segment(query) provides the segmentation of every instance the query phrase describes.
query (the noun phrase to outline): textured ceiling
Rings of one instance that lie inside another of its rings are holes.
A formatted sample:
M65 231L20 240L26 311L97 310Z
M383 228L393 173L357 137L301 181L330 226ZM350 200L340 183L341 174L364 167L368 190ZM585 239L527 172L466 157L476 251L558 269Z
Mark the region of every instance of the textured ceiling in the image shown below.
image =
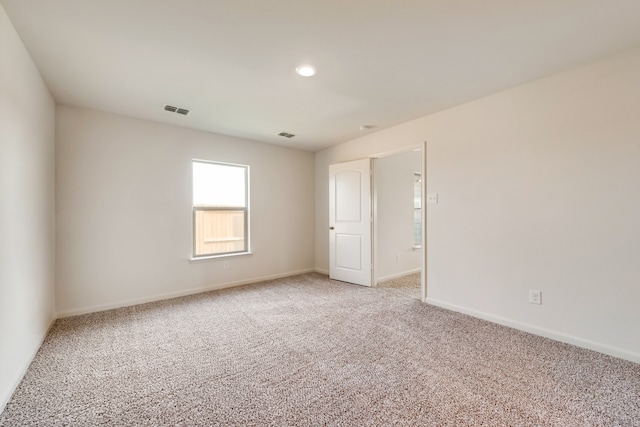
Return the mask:
M360 125L376 125L371 132L447 108L624 50L640 44L640 0L548 0L526 1L500 0L306 0L0 0L58 102L313 151L361 136ZM296 76L295 66L312 62L319 71L314 78ZM163 103L191 109L188 117L162 111ZM283 131L297 135L290 140L276 135Z

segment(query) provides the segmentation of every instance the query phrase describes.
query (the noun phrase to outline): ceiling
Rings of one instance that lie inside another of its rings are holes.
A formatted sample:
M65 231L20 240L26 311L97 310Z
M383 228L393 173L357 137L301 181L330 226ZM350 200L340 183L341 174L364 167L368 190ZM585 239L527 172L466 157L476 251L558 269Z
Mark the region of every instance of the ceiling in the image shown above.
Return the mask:
M265 142L314 151L441 110L639 45L640 41L640 0L270 0L0 0L57 102ZM318 71L315 77L299 77L294 69L303 62L315 65ZM164 103L192 110L187 117L162 110ZM282 131L297 135L290 139L276 135ZM360 131L361 125L374 125L372 130Z

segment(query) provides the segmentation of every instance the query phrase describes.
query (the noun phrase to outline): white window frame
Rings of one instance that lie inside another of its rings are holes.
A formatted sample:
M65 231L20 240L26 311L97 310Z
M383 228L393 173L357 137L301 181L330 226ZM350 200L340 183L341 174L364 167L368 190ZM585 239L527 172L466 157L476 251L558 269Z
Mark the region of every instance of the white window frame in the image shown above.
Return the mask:
M192 208L192 255L191 260L197 260L228 257L251 254L250 237L250 166L248 165L197 159L192 159L191 166L192 173L191 174L192 180L191 184L192 198L191 202ZM195 163L203 163L216 165L238 167L244 169L245 186L245 206L229 207L196 207L193 203L193 193L194 189L193 172L193 167ZM244 219L244 249L240 251L196 255L196 211L206 211L208 210L219 211L236 211L241 210L245 212Z
M422 210L424 207L422 192L422 172L414 172L413 186L413 212L414 216L413 225L413 229L414 249L418 249L422 248L422 235L423 237L422 228L423 227L422 220ZM418 191L420 197L416 200L416 191ZM416 211L419 213L418 218L416 218Z

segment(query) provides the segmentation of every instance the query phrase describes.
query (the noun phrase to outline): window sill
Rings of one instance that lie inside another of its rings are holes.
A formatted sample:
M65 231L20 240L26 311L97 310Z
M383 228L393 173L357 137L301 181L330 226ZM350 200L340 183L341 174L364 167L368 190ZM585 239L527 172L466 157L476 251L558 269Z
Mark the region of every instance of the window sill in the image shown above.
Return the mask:
M226 258L233 257L252 255L253 253L250 251L246 252L243 252L227 254L215 255L203 256L197 257L193 257L189 259L189 262L195 262L207 260Z

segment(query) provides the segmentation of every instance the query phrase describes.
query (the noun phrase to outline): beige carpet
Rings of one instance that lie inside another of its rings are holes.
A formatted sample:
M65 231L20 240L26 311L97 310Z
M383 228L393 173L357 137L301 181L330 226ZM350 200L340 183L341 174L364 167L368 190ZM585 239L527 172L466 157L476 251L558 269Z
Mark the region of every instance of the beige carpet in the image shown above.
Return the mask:
M409 291L413 290L413 297L420 298L421 272L408 274L397 278L388 280L378 283L377 287L388 288L405 289ZM408 296L411 294L407 294Z
M640 365L542 338L423 304L416 298L415 289L403 287L365 288L329 280L320 274L309 274L270 282L60 320L56 323L0 419L1 426L207 426L211 425L286 426L640 426Z

